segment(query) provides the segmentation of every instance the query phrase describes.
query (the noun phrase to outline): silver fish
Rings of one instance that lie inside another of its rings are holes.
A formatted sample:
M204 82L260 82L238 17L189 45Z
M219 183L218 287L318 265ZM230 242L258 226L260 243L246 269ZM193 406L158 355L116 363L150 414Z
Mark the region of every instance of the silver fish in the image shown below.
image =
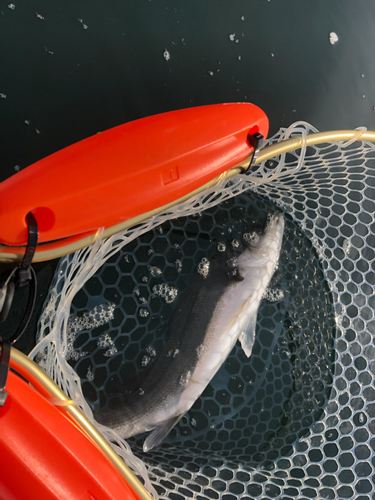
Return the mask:
M144 441L143 450L147 451L159 444L180 419L191 407L206 387L228 356L239 338L246 356L250 356L254 342L257 314L260 302L267 288L277 266L282 242L284 227L283 215L277 214L270 221L266 229L259 239L242 252L231 267L211 264L207 275L201 276L199 286L194 286L184 296L168 323L169 338L161 354L156 361L142 372L133 383L123 387L121 403L114 409L96 412L95 417L98 422L114 429L124 438L153 430Z

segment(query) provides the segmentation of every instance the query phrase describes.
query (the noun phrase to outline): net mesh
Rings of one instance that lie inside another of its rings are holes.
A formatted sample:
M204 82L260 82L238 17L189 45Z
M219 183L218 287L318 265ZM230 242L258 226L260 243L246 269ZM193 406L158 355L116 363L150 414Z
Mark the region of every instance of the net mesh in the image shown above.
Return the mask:
M153 496L177 500L187 498L207 499L344 498L372 499L374 492L373 465L375 445L375 373L374 266L375 150L373 144L358 142L332 143L306 147L304 140L301 149L263 163L249 174L221 180L221 184L192 199L102 242L99 235L93 246L67 256L60 260L39 324L37 346L31 354L92 420L91 405L103 408L115 402L115 388L158 355L165 344L165 327L185 286L185 277L229 245L235 247L243 237L251 238L255 227L263 225L269 213L283 211L286 223L279 266L259 309L255 342L251 359L246 358L238 344L197 402L172 431L162 445L147 453L141 451L142 439L132 438L126 442L105 426L97 426L127 463L143 480ZM298 123L267 140L270 145L296 134L304 136L317 130L305 123Z

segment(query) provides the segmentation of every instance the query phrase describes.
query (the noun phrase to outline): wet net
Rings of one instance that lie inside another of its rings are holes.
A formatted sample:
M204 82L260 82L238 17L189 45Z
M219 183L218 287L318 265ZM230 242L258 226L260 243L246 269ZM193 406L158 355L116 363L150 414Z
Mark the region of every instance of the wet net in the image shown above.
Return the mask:
M196 499L349 499L372 500L374 492L375 438L375 335L374 256L375 234L375 147L367 142L327 143L308 147L303 139L300 149L263 162L250 173L221 180L221 184L153 218L101 242L100 233L95 244L60 260L39 324L38 343L31 355L92 420L91 406L105 408L113 402L117 385L126 381L159 354L164 346L166 325L186 285L186 276L228 246L235 247L242 238L264 224L269 213L284 212L285 230L279 265L259 309L255 343L249 360L238 343L202 395L159 447L147 453L142 453L142 439L136 437L123 442L111 429L95 424L135 473L142 478L152 495L173 500ZM305 123L298 123L267 140L270 146L296 134L304 136L317 130Z

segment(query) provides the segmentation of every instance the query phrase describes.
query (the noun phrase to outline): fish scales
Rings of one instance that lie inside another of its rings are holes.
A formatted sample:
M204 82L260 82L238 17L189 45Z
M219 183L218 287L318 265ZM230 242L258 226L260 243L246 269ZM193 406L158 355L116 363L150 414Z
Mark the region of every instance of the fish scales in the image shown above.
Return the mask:
M229 268L222 256L211 261L208 275L205 279L201 276L196 277L178 305L168 324L168 340L160 356L144 372L140 374L139 383L129 394L124 394L120 403L115 409L103 411L94 414L97 421L114 429L124 438L155 429L145 441L144 450L150 449L161 441L184 413L190 409L223 363L239 338L246 355L250 356L255 334L256 319L259 305L277 265L281 247L284 225L284 218L279 214L272 219L259 241L252 244L236 259L237 274Z

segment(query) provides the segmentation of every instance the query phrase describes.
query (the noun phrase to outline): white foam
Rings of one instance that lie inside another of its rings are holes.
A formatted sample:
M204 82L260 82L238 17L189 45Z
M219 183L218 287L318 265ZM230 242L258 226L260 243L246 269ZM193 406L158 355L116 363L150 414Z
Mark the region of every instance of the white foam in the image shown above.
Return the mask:
M271 302L277 302L284 298L285 295L283 290L279 289L267 289L264 294L263 297L265 299Z
M185 386L187 385L191 377L191 371L187 371L187 372L181 375L180 378L180 385Z
M158 277L162 275L162 273L161 269L155 266L150 266L150 272L153 277Z
M209 272L210 263L206 257L203 257L197 267L197 272L203 276L203 278L206 278Z
M337 34L334 32L330 32L329 39L331 45L332 45L338 42L339 39Z
M94 307L92 310L79 317L70 316L67 326L67 349L66 358L67 360L72 359L77 360L82 356L87 354L85 353L79 353L74 349L73 345L78 333L84 330L90 330L110 322L114 317L115 304L111 303L105 303ZM46 309L45 308L44 319L46 320L49 316L53 314L54 304L51 296L51 300Z
M152 289L155 295L158 295L165 300L166 303L172 303L176 298L178 293L177 289L167 284L163 283L164 284L159 284L154 286L153 289Z
M146 350L151 357L155 357L156 356L156 352L154 348L152 346L148 346L146 349Z
M150 361L150 357L148 356L143 356L141 363L142 367L144 367L148 365Z
M243 239L245 242L246 243L250 245L252 244L256 244L259 242L260 236L254 231L255 232L248 233L244 233L243 235Z
M90 366L87 370L86 377L87 380L92 381L94 378L94 376L92 372L91 368Z
M226 246L225 243L219 242L217 246L217 250L220 252L224 252L226 250Z

